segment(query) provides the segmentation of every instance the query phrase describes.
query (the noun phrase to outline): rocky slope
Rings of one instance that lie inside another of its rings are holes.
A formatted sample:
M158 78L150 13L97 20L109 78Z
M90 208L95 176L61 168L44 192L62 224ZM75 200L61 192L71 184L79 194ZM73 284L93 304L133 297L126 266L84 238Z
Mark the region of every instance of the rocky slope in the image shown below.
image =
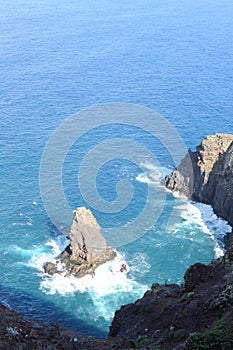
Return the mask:
M133 304L126 305L116 312L110 331L110 336L120 339L126 337L135 343L135 348L144 349L178 350L179 349L193 350L206 349L214 350L227 349L233 349L233 336L232 332L233 322L233 275L232 271L233 257L233 245L231 245L228 250L225 257L214 261L208 266L198 263L190 267L185 273L183 286L173 285L160 285L156 284L152 285L151 290L146 292L143 298L137 301Z
M71 274L78 278L80 278L88 274L94 276L95 270L97 267L106 262L115 258L117 254L109 247L107 247L105 238L101 234L101 229L91 211L83 207L81 207L74 211L73 221L69 237L70 239L70 243L62 253L57 258L55 262L47 262L44 268L46 273L53 275L56 273L69 275Z
M229 246L227 251L223 257L213 261L208 266L198 263L192 265L185 273L183 286L153 284L150 290L140 299L134 303L122 307L115 315L108 338L102 341L89 338L85 339L55 324L42 324L38 321L26 320L13 310L0 305L0 350L6 349L17 350L21 349L32 350L36 349L53 350L71 349L90 350L128 349L175 350L200 350L204 349L215 350L233 350L233 241Z
M189 151L176 170L165 178L164 185L169 189L173 191L177 191L193 200L209 204L212 206L216 214L228 221L231 226L233 226L233 135L227 134L218 134L209 136L200 143L195 152Z

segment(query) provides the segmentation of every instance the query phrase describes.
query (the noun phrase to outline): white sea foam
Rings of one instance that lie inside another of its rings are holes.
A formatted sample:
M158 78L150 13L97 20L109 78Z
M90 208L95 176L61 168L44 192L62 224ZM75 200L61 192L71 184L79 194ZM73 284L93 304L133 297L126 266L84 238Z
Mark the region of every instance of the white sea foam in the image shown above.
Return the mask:
M167 169L165 170L165 168L159 167L149 162L143 162L145 163L141 163L141 165L145 170L144 172L139 174L136 176L136 180L140 182L149 184L150 185L159 185L161 184L161 180L164 175L165 171L167 173Z
M136 253L132 258L129 265L130 265L130 269L131 275L143 276L144 274L149 272L151 267L151 266L148 261L148 255L144 253Z
M183 203L178 205L175 209L184 220L180 225L185 226L192 224L192 223L199 227L202 232L207 234L211 236L215 243L215 254L216 258L222 255L224 250L223 243L223 238L225 234L231 230L231 227L227 223L227 222L220 218L215 215L211 206L209 205L194 202L184 201ZM174 228L173 232L177 232L178 228ZM190 236L192 233L190 231Z
M49 251L32 251L32 256L26 265L36 268L41 275L40 290L47 294L53 295L58 294L64 296L68 296L77 293L87 293L91 299L94 306L94 311L93 318L103 317L107 320L111 320L115 309L121 305L126 295L131 295L131 300L141 297L148 288L148 286L139 284L133 279L129 277L131 270L141 262L135 258L133 265L131 261L130 268L127 264L123 256L118 251L115 259L100 266L96 269L94 277L87 275L84 277L79 279L73 276L65 276L65 273L49 276L44 273L43 267L46 261L54 261L61 251L67 246L68 240L62 235L55 240L49 241L46 245L46 249L50 248ZM141 257L144 271L149 268L145 257ZM127 271L123 272L119 271L123 263L127 266Z
M32 218L28 216L21 212L20 214L19 212L20 221L14 222L10 224L13 226L24 226L26 225L31 226L32 224Z
M96 269L94 277L87 275L84 277L79 279L73 276L65 276L65 273L61 274L56 274L53 276L43 275L40 285L40 290L45 293L52 295L59 294L63 296L71 295L78 292L81 293L87 293L91 299L94 306L93 318L103 317L107 320L111 320L115 309L119 307L122 303L122 298L126 295L133 295L133 299L140 298L148 288L148 286L142 285L133 280L128 277L129 267L121 254L117 253L117 257L115 259L100 266ZM121 272L120 269L123 263L127 266L127 272ZM41 264L45 259L38 259L36 264ZM47 255L47 262L49 257Z
M41 284L41 289L47 293L52 294L58 293L64 295L68 293L72 293L76 291L82 292L95 292L95 297L103 297L104 295L108 295L112 293L123 292L132 292L135 282L133 284L128 280L127 275L128 270L129 272L129 267L126 263L122 255L118 253L115 259L102 265L97 268L95 272L95 276L88 275L82 278L78 279L73 276L65 276L65 274L59 275L49 276L45 276ZM122 264L126 264L127 268L127 272L121 272L120 269Z
M44 268L43 267L45 263L49 261L53 261L65 248L68 244L69 242L67 238L63 235L59 235L56 240L52 240L48 242L45 244L45 248L47 247L51 247L50 251L46 252L44 248L38 248L30 251L31 254L31 258L27 264L27 265L37 269L42 272L44 272Z
M231 227L226 221L219 217L214 213L213 208L209 205L196 202L192 204L200 211L203 222L204 221L205 225L210 232L214 235L214 238L221 242L222 242L223 238L227 232L231 232Z

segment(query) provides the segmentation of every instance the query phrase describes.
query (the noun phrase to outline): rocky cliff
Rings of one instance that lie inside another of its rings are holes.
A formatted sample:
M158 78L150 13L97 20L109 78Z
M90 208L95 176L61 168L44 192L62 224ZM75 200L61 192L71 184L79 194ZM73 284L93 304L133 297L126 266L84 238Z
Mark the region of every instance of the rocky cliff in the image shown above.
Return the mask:
M133 349L150 350L233 350L233 275L232 271L233 261L233 243L231 243L223 257L213 261L208 265L197 263L189 267L184 276L184 284L180 286L175 284L171 285L165 285L153 284L143 297L134 303L123 306L115 314L108 338L103 340L98 340L91 338L85 339L55 324L43 324L37 321L26 320L13 310L0 305L0 350L10 349L15 350L21 349L32 350L36 349L53 350L69 350L73 349L86 350Z
M85 276L87 274L94 276L95 270L100 265L116 257L116 253L111 248L107 246L105 238L101 234L101 229L91 211L83 207L81 207L74 211L73 221L69 237L70 239L70 243L62 253L57 258L55 262L47 262L44 268L46 273L52 275L56 273L64 273L67 275L71 274L78 278Z
M184 276L184 284L181 286L175 285L163 285L153 284L150 290L146 292L142 299L137 300L135 303L124 306L116 313L110 329L110 336L116 338L121 342L123 337L127 337L129 344L134 342L134 348L144 349L179 350L183 349L188 350L199 350L203 349L216 350L226 349L233 350L233 338L232 334L233 320L233 276L232 272L233 256L233 245L230 245L224 257L213 261L208 265L197 263L189 267Z
M43 325L35 321L26 321L13 311L0 305L0 349L49 349L58 350L62 349L99 350L119 349L194 350L233 350L233 269L233 241L230 235L227 249L223 257L213 261L208 265L197 263L189 267L184 276L184 285L165 285L153 284L151 288L143 297L132 304L126 305L116 312L110 330L108 338L102 341L91 339L84 339L65 330L61 327L54 325ZM233 203L233 135L219 134L206 137L197 148L195 152L189 151L177 169L170 175L165 178L164 183L169 190L176 191L192 199L212 205L216 213L229 221L233 225L232 207ZM106 252L105 240L100 239L100 245L94 244L92 240L87 237L88 233L93 232L93 237L98 237L99 231L97 223L83 208L80 215L80 211L75 212L70 238L71 243L58 258L57 262L63 263L69 273L77 273L78 277L83 273L91 273L93 267ZM58 265L54 264L52 268L59 273ZM82 265L84 270L79 270Z
M233 321L233 276L232 272L233 260L233 237L229 235L227 251L222 258L212 261L208 266L198 263L189 267L184 276L184 282L183 286L173 285L152 285L151 290L146 292L143 298L132 304L124 306L116 313L110 329L110 336L121 339L126 336L135 342L135 347L150 349L176 350L180 349L191 350L208 349L212 350L225 349L233 349L233 339L232 335ZM197 147L195 152L189 151L178 167L164 179L164 185L169 189L196 201L212 205L215 213L228 221L233 226L233 135L225 134L217 134L208 137Z
M185 195L193 200L209 204L212 206L216 214L228 221L231 226L233 226L233 135L227 134L218 134L209 136L200 143L195 152L189 151L176 170L164 179L164 185L169 189L173 191L178 191L181 195Z

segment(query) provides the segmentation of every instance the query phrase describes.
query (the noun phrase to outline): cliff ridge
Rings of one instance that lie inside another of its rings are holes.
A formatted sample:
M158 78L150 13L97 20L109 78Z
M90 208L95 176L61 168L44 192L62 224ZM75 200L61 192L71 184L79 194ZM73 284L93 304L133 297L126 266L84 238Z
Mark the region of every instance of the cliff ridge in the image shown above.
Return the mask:
M212 206L215 213L219 216L228 221L231 226L233 226L233 140L233 135L227 134L214 134L206 137L197 148L195 152L189 151L178 167L169 175L165 177L163 183L169 190L176 191L195 201L198 201Z

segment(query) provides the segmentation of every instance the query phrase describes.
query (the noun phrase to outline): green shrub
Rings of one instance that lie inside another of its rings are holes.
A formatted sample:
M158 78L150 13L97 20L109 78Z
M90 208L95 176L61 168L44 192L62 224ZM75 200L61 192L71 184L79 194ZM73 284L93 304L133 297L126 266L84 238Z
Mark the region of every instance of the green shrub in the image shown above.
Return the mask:
M197 333L190 336L187 341L185 346L185 350L232 350L233 348L233 335L232 335L230 330L224 325L222 325L218 327L217 328L200 333Z
M15 329L17 328L10 327L6 327L6 336L9 337L13 338L18 336L19 334L19 332Z
M116 341L112 346L112 348L117 349L125 349L130 348L137 349L137 343L133 340L126 337L122 338Z

